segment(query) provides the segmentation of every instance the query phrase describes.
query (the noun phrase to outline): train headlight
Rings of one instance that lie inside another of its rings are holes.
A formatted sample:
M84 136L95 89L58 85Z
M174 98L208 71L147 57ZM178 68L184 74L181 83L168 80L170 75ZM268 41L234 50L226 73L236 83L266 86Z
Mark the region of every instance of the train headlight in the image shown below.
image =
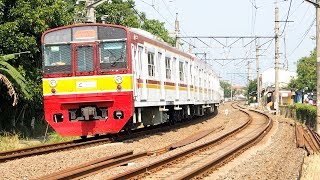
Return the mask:
M123 80L122 76L115 76L115 78L114 79L117 84L121 84L123 81Z
M117 90L120 91L121 91L122 87L119 83L117 86Z
M56 87L57 85L57 81L53 79L54 80L50 80L50 84L49 82L50 87Z
M56 89L54 88L52 88L51 91L51 93L55 94L56 93Z

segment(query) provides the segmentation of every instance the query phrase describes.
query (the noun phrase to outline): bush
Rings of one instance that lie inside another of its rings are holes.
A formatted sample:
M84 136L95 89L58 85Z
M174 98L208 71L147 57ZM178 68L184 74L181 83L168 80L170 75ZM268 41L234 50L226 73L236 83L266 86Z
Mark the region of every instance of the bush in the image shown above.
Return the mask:
M316 124L317 108L314 106L306 104L296 104L292 107L296 110L296 116L299 121L308 125L311 127L315 127ZM291 108L290 106L289 108Z

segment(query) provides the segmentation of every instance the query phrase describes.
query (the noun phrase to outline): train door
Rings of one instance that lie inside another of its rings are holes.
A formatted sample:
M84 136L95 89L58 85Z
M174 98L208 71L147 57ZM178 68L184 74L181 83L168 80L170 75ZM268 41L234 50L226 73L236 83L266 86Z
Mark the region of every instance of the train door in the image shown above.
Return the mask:
M164 63L165 63L163 59L163 55L162 52L158 52L157 64L157 68L158 76L160 83L160 100L165 100L165 91L164 82L165 78L164 73Z
M147 100L147 88L146 84L147 74L147 63L143 61L146 60L145 54L144 51L144 47L142 46L138 46L138 60L139 78L140 96L140 100Z
M186 62L186 67L185 65L186 69L185 67L186 71L186 76L187 78L186 77L187 87L187 100L190 101L191 95L191 90L190 92L191 86L191 63Z
M73 47L74 56L75 68L75 74L78 75L90 75L95 74L95 66L97 57L96 56L96 49L97 51L96 44L94 43L88 43L84 44L74 44ZM96 87L96 83L87 83L88 86L91 85L88 87L78 87L78 83L77 85L77 88L95 88ZM83 83L80 86L86 85ZM91 86L95 86L93 87L92 87Z
M179 60L178 62L177 58L173 57L173 63L174 75L173 79L174 77L175 87L175 93L176 95L175 100L178 101L179 101L179 88L180 84L179 69Z
M134 89L134 97L136 101L140 101L139 90L137 79L139 79L139 72L140 74L139 67L140 69L138 59L137 45L136 47L133 43L131 46L132 61L133 73L134 71L133 76L133 84L135 88Z

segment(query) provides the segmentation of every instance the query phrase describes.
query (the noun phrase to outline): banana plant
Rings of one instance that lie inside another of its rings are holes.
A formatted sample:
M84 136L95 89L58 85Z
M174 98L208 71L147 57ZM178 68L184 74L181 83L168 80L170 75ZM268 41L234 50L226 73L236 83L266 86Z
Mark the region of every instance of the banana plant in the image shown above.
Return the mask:
M25 52L17 53L5 55L0 55L0 81L7 87L9 96L13 97L13 101L12 105L14 106L17 105L19 97L17 92L16 89L19 89L26 99L30 99L31 97L30 89L28 88L27 83L25 79L18 70L11 65L8 61L15 58L21 54L30 53L29 51ZM15 87L18 86L19 88Z

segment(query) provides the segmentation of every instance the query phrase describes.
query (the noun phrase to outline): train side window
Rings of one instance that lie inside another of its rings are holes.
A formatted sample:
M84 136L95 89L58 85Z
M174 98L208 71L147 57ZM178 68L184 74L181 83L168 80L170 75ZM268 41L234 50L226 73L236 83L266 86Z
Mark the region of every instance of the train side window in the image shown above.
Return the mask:
M176 65L177 61L177 58L173 57L172 66L172 78L175 82L177 80L176 76L178 75L176 74L177 72L177 63Z
M158 55L156 63L157 65L156 70L157 68L157 76L160 80L161 78L161 63L160 63L162 60L162 53L160 52L158 52Z
M166 79L170 80L171 78L171 62L169 57L165 57L165 61L166 73Z
M190 63L190 72L189 70L190 78L190 82L192 86L193 84L193 76L192 65Z
M154 53L150 52L148 52L148 75L152 77L155 77L155 64L154 57Z
M142 68L143 62L142 64L143 50L144 48L142 46L138 46L138 71L140 76L142 73Z
M184 81L184 68L183 64L184 66L183 62L180 61L179 64L179 71L180 81Z
M188 77L190 73L189 70L188 66L188 62L186 60L184 68L185 70L185 82L188 83L189 77Z

